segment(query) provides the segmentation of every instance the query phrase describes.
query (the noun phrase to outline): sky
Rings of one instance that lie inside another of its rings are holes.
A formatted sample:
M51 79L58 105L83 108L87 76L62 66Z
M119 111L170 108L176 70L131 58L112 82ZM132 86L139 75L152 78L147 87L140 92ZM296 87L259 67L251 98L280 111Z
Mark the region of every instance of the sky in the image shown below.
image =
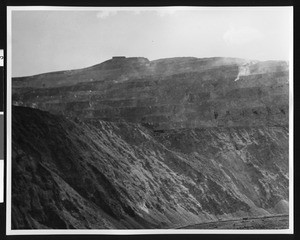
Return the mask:
M173 57L234 57L258 60L289 60L289 50L292 33L292 7L286 7L259 8L249 7L239 8L198 7L194 8L91 8L83 10L76 9L68 10L63 9L41 10L12 10L11 25L12 77L28 76L48 72L82 68L97 64L119 55L129 57L145 57L151 60Z

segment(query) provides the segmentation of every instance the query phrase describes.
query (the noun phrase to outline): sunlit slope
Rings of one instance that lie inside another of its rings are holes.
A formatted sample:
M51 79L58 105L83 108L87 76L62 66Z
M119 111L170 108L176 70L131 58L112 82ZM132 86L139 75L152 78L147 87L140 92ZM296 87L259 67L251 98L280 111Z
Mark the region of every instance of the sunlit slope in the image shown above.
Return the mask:
M141 123L155 129L170 129L204 127L241 126L275 126L288 124L288 113L289 85L288 64L283 61L267 61L263 62L232 58L205 58L201 59L188 57L190 58L175 58L150 61L145 58L130 58L112 59L97 65L84 69L50 73L35 76L13 79L13 104L37 108L55 113L78 117L82 119L99 119L111 121L118 121L123 119L127 121Z

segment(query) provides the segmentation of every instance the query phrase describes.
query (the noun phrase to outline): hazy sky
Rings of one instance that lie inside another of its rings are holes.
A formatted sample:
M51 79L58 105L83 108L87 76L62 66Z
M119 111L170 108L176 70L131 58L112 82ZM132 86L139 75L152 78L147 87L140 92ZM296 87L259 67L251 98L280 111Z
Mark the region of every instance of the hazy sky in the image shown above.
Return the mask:
M291 32L291 8L251 8L214 8L172 9L159 8L144 10L135 8L127 9L114 8L98 9L91 11L79 11L75 10L69 11L30 11L12 10L12 76L24 76L60 70L66 70L87 67L104 61L116 55L145 57L151 60L178 56L209 57L221 56L228 57L236 57L261 60L289 60L289 44Z

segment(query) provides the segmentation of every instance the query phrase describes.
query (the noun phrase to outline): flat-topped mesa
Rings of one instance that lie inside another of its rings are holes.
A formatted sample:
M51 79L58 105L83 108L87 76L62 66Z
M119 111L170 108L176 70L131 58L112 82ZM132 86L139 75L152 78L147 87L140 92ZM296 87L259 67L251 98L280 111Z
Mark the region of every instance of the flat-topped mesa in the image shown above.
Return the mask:
M94 70L101 71L114 70L118 70L122 71L117 73L121 74L127 74L131 71L137 72L141 72L141 73L146 71L150 64L150 62L147 58L141 57L131 57L119 56L115 56L110 59L106 61L99 64L93 66L89 68ZM111 74L113 75L117 72L113 73ZM103 74L101 73L99 72L99 74Z
M126 57L124 56L113 56L112 59L115 60L126 59Z
M109 60L105 62L117 62L115 61L126 63L126 62L128 63L132 63L136 62L141 63L147 63L151 62L146 58L142 57L134 57L118 56L114 56Z

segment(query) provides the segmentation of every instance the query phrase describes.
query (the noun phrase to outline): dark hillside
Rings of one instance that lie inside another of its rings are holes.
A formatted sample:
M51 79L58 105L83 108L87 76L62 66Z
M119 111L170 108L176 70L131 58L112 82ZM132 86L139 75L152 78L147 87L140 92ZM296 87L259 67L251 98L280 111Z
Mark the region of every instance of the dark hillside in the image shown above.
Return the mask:
M91 228L95 229L108 228L168 228L184 226L201 222L245 216L257 216L284 213L288 210L288 130L286 126L268 127L248 127L177 129L155 132L138 124L122 121L117 123L95 120L85 122L51 114L40 110L22 107L13 107L12 164L12 229L51 228Z

